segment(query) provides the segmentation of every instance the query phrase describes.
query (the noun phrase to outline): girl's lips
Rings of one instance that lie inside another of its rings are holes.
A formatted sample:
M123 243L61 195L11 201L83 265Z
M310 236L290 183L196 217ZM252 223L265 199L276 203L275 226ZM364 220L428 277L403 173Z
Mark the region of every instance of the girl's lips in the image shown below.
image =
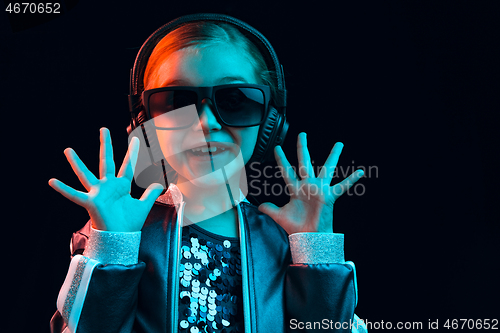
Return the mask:
M204 153L201 155L196 155L191 149L186 151L186 155L188 156L190 160L192 160L196 162L206 162L211 160L216 161L224 158L228 158L229 156L230 149L227 149L223 150L217 149L217 151L212 153Z
M204 148L213 147L222 148L228 150L233 149L236 145L232 143L227 142L211 141L202 141L204 142L200 142L187 145L187 147L183 149L185 150L189 150L197 148Z
M184 149L184 151L189 158L195 161L199 162L210 161L210 159L214 160L220 160L223 158L228 158L230 153L236 155L237 145L228 142L210 141L201 142L188 145L189 148Z

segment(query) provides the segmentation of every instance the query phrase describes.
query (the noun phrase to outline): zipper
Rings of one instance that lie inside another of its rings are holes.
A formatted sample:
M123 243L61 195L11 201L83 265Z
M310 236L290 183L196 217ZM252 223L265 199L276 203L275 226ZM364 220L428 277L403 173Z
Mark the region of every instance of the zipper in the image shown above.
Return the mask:
M245 333L250 333L252 332L250 316L249 281L248 262L247 258L246 239L246 232L244 222L239 200L236 205L238 213L239 226L240 246L241 261L242 271L242 282L243 304L244 325Z
M179 269L181 244L183 215L184 211L185 202L183 200L179 205L177 212L177 219L175 227L176 237L174 238L174 242L173 247L175 250L173 261L173 292L172 303L170 309L174 309L173 320L171 326L172 327L171 332L178 333L179 319L178 301L179 289Z

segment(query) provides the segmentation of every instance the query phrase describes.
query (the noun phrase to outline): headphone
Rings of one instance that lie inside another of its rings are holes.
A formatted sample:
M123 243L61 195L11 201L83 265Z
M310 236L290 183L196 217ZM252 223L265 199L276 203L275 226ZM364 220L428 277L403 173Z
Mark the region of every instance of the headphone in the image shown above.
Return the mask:
M259 31L242 21L230 16L222 14L214 14L200 13L183 16L167 23L155 31L144 43L140 49L130 73L130 80L128 100L131 120L127 130L128 134L141 125L148 148L158 151L159 145L155 134L148 133L142 125L147 119L144 108L139 100L144 89L143 84L144 72L150 55L160 40L170 32L186 23L201 21L211 21L228 23L234 26L257 47L264 59L269 70L276 73L274 80L277 87L273 102L269 104L267 116L264 122L260 127L256 145L252 156L249 162L264 162L273 159L274 146L283 144L289 125L286 119L286 93L283 69L274 50L269 42Z

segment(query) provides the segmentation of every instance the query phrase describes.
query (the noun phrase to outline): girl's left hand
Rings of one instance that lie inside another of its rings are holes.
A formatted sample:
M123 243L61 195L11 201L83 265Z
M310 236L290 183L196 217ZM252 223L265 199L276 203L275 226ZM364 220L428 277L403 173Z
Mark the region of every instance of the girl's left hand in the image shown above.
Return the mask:
M292 168L280 146L275 147L275 157L287 187L290 194L290 202L282 207L278 207L272 203L267 202L260 205L259 210L266 214L283 227L288 234L303 232L333 232L333 210L335 201L363 176L363 170L357 170L341 182L333 186L330 186L339 157L344 144L336 142L317 178L313 169L307 145L306 133L298 134L297 151L299 166L299 175L302 180L298 180L295 172Z

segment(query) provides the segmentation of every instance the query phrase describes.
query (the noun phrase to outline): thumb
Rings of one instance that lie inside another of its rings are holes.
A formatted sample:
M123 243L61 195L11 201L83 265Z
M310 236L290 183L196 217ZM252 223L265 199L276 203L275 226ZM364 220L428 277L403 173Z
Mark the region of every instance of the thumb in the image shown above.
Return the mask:
M276 206L276 205L272 203L267 202L260 205L259 204L258 210L263 213L268 215L269 216L275 221L277 222L279 214L280 208Z
M161 184L155 183L152 184L148 186L148 187L143 194L140 199L140 201L145 202L149 207L153 205L155 201L159 196L163 190L164 188Z

